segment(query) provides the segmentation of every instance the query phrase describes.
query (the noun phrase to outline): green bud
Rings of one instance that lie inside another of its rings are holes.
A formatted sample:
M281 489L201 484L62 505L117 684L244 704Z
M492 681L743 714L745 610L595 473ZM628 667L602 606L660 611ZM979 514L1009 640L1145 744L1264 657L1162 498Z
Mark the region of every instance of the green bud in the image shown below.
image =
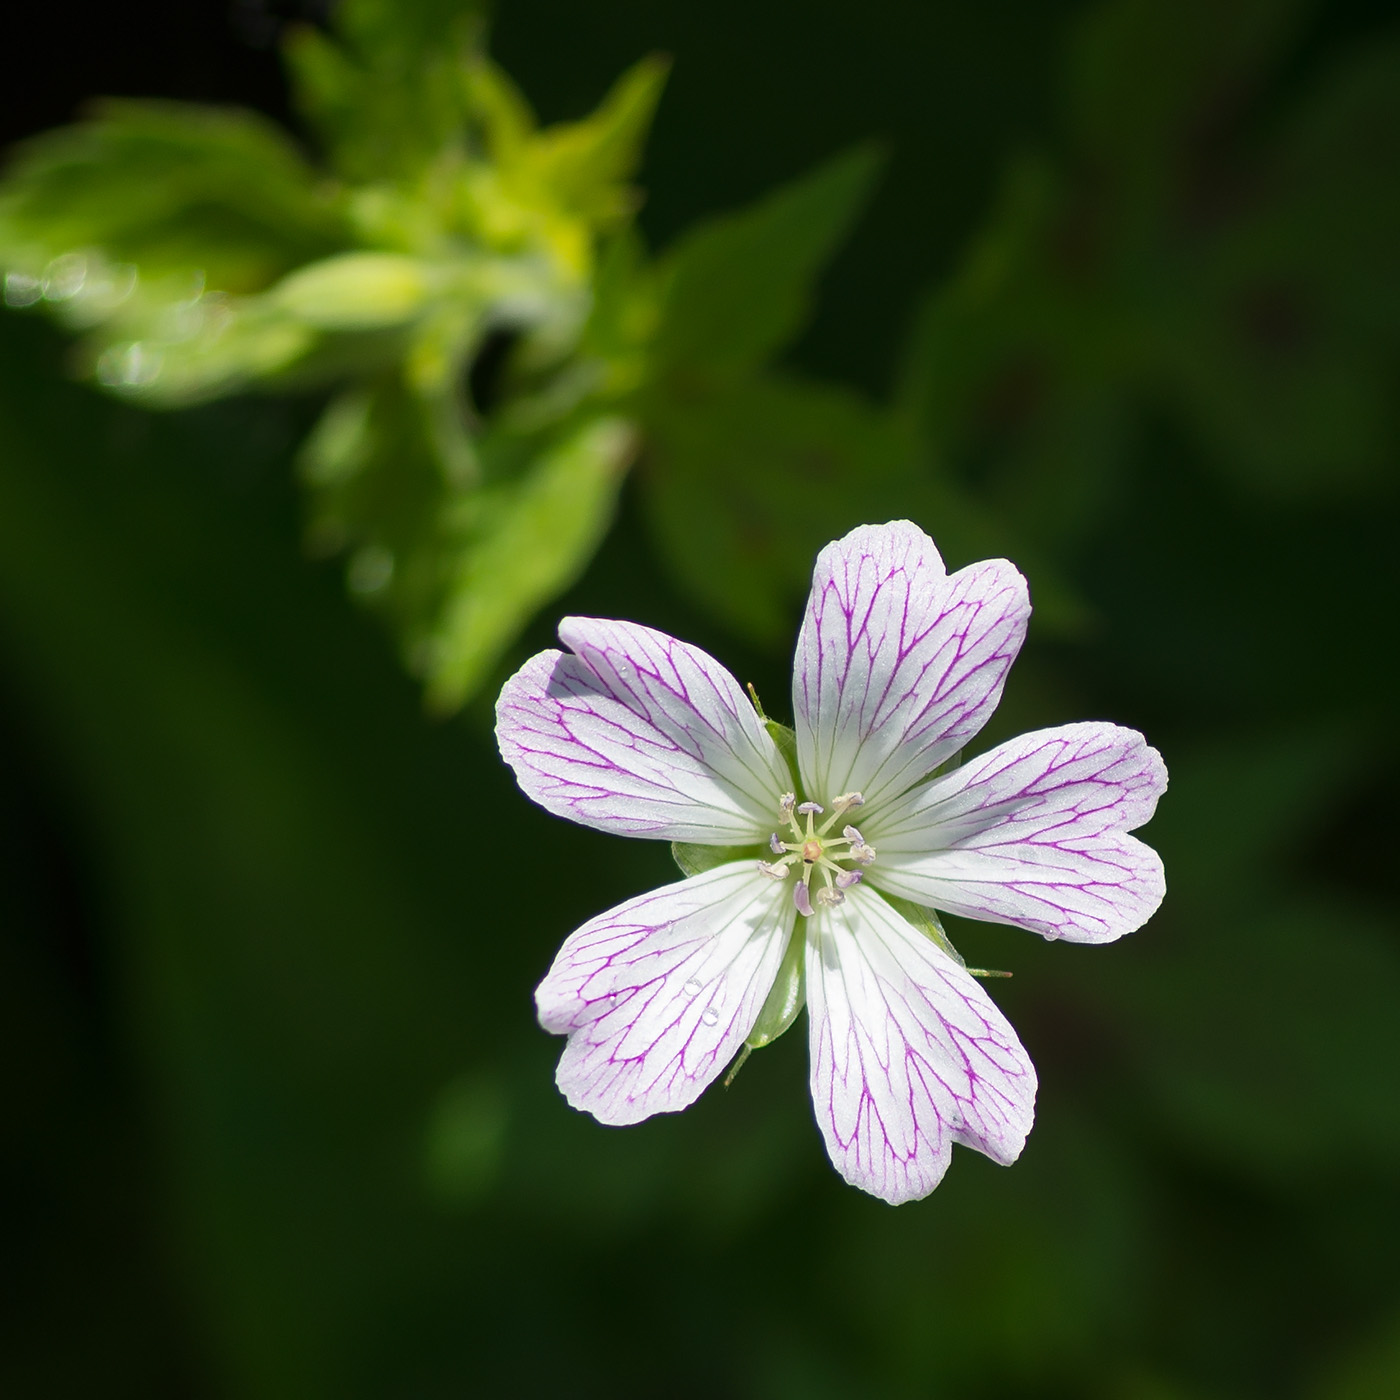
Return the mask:
M315 262L289 275L270 293L279 306L300 321L320 329L347 331L386 328L406 323L417 317L428 304L433 282L428 266L419 260L398 254L365 252L347 254Z

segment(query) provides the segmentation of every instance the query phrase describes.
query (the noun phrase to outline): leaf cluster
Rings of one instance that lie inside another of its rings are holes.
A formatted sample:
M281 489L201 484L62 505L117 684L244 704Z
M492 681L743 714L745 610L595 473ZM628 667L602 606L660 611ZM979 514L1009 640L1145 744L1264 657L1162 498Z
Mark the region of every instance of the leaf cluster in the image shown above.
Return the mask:
M638 198L629 183L667 65L647 59L629 71L589 119L541 129L521 95L483 52L481 19L472 8L446 2L395 6L352 0L337 10L337 34L295 29L285 50L301 107L326 159L314 165L278 130L252 114L172 103L101 103L83 123L40 136L18 151L0 190L0 259L10 306L39 305L82 334L78 367L112 392L149 407L179 407L254 389L333 392L302 457L312 547L348 553L350 587L390 617L434 704L452 709L476 686L532 611L576 576L604 533L636 436L618 410L635 370L628 360L647 325L641 269L625 238Z

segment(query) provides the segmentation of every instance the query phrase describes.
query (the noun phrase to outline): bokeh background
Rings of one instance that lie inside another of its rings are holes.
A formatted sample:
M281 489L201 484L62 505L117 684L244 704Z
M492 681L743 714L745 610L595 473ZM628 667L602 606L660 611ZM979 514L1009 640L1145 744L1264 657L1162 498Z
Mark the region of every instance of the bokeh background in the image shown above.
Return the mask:
M1173 786L1145 835L1166 862L1169 893L1151 924L1110 947L1049 946L1015 930L953 922L969 962L1014 971L991 987L1035 1058L1042 1078L1038 1126L1012 1169L961 1152L927 1201L894 1210L845 1187L826 1163L807 1101L801 1027L681 1116L612 1131L572 1112L552 1088L556 1044L534 1025L530 993L563 936L592 913L672 876L667 850L565 826L514 789L490 739L490 686L455 719L430 719L384 628L346 595L340 567L303 550L304 506L290 464L318 409L316 395L248 397L159 414L105 396L71 374L66 336L37 315L0 313L0 1390L12 1397L800 1396L802 1399L1386 1400L1400 1394L1400 932L1397 929L1397 402L1400 402L1400 29L1395 5L1234 0L1227 4L500 0L492 51L549 121L582 115L629 62L663 50L676 60L641 172L647 241L663 249L698 220L743 205L848 146L875 138L886 167L783 371L843 386L845 407L794 446L777 430L773 462L660 431L644 445L599 554L564 598L543 609L498 673L545 644L562 612L627 616L706 646L780 713L800 600L787 563L764 572L765 549L808 560L814 543L862 519L912 513L944 546L952 565L1016 540L1041 611L1000 713L979 745L1040 725L1102 717L1141 728L1164 751ZM314 10L244 3L62 6L8 16L4 140L67 122L94 93L239 103L295 126L276 52L279 25ZM871 415L892 414L922 444L913 486L864 457ZM778 514L797 522L794 539L752 545L753 575L724 561L733 538Z

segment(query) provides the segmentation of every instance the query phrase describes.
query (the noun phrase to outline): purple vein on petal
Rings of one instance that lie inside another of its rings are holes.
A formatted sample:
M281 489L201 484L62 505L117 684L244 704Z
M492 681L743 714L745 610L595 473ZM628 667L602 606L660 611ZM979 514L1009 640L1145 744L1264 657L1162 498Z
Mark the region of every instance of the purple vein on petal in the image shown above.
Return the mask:
M950 912L1019 925L1048 937L1090 942L1108 941L1140 927L1158 907L1165 889L1160 859L1149 847L1125 833L1149 820L1167 783L1160 755L1135 731L1104 723L1090 722L1040 731L1014 739L907 795L880 815L877 828L881 862L870 878L882 889Z
M556 1077L569 1102L608 1123L627 1123L687 1106L717 1077L748 1036L776 976L795 917L781 889L757 874L750 862L737 862L643 895L593 919L568 938L536 994L541 1022L547 1030L570 1036Z
M819 1122L833 1162L849 1181L895 1204L927 1194L940 1180L956 1140L1007 1164L1019 1154L1032 1118L1036 1075L1018 1039L985 991L963 969L870 892L863 889L828 921L808 932L808 989L812 1045L812 1088Z
M1023 640L1029 612L1024 580L1006 560L983 561L948 577L932 541L908 521L860 528L821 552L814 574L813 590L797 646L793 693L803 776L816 791L861 790L872 804L908 788L964 745L983 726L999 701L1006 674Z
M619 834L722 844L762 840L788 778L782 758L733 676L701 650L635 624L569 617L560 625L560 635L575 653L545 652L531 659L503 688L498 705L497 742L526 794L557 815Z

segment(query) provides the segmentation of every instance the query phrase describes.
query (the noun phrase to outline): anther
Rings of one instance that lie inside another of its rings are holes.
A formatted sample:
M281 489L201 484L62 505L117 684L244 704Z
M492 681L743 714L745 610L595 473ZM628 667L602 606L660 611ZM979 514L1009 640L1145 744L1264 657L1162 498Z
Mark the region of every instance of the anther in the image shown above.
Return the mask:
M813 912L813 908L808 887L805 882L799 881L794 887L794 903L799 912L806 917L810 917Z
M796 795L792 791L781 795L779 807L780 821L785 822L792 820L796 802Z
M796 807L796 811L801 815L818 814L823 813L824 809L821 804L814 802L805 802L800 804Z
M818 903L827 907L833 907L845 902L845 896L841 889L833 887L825 887L818 891L816 898Z
M864 800L862 793L853 791L839 795L833 801L831 814L821 828L822 835L847 811L863 804Z
M842 889L848 889L863 880L863 872L859 870L848 870L843 872L836 876L835 881L836 886Z
M850 847L846 855L860 864L867 865L873 863L876 858L876 852L875 848L865 843L857 829L852 826L847 826L843 833L851 843Z
M756 866L760 872L773 879L781 881L787 878L789 871L789 866L784 863L771 863L759 861Z
M769 846L771 851L775 854L781 855L786 848L775 831L770 837Z

